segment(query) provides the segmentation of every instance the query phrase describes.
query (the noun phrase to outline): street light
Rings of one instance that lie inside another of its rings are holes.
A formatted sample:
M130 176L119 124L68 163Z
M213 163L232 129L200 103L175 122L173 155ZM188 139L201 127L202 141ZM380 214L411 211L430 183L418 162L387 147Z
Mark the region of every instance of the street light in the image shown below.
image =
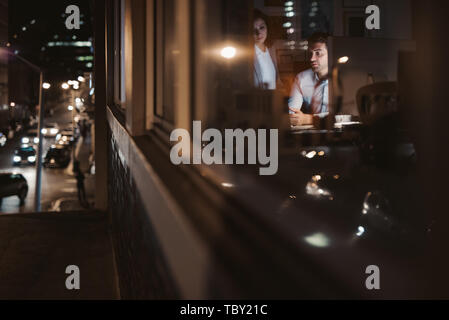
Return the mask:
M65 90L69 89L69 84L65 83L63 83L61 87L63 87L61 88Z
M48 90L51 86L49 83L45 82L44 82L42 86L44 88L42 89Z
M85 82L85 78L81 76L79 76L78 79L79 82Z
M69 105L68 107L68 111L73 111L74 107L73 109L73 106Z

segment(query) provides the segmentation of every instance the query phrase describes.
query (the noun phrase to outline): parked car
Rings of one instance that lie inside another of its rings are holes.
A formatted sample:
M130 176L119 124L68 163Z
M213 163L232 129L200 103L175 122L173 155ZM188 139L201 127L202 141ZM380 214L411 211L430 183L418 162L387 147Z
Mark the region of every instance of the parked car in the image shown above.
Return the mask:
M59 132L59 126L55 123L48 123L47 126L46 124L42 130L42 134L46 137L56 137L56 136Z
M7 142L7 138L4 134L0 132L0 145L1 147L5 146L6 142Z
M13 158L13 164L16 165L28 165L35 164L36 158L36 151L33 146L28 145L24 144L26 145L23 145L19 148L15 150Z
M43 162L44 167L49 168L63 168L67 167L70 162L71 158L71 155L70 150L67 146L61 145L52 145L47 152Z
M38 144L39 140L38 135L38 130L36 129L29 129L26 134L21 140L22 144L30 144L34 145Z
M18 196L20 200L20 204L23 205L25 202L26 197L28 193L28 184L25 178L21 174L9 173L0 173L0 206L2 202L2 199L7 197L14 196Z
M76 139L73 133L73 131L69 130L62 130L56 137L56 144L65 145L73 145L76 141Z

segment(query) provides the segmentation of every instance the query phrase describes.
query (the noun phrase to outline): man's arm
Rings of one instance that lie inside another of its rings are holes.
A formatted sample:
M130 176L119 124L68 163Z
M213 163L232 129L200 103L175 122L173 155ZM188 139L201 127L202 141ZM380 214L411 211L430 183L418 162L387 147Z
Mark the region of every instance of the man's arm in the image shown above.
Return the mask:
M292 126L306 125L310 125L313 124L313 115L307 114L305 114L301 111L297 109L290 108L290 113L291 111L290 117L290 121Z
M300 76L298 75L295 79L292 88L290 96L288 103L290 116L290 121L292 126L304 125L309 124L313 124L313 115L304 114L301 110L302 105L304 101L303 96L300 85Z
M288 105L290 109L295 109L300 110L302 106L303 102L303 95L300 86L300 82L299 75L297 75L293 83L291 90L290 97L288 101ZM290 114L294 113L290 110Z

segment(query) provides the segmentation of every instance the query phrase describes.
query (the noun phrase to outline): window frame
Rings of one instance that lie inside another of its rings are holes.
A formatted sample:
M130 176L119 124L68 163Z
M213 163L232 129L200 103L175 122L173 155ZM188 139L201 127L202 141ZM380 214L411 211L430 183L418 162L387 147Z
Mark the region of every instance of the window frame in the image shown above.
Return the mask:
M192 37L191 32L193 20L190 15L192 8L195 4L180 0L174 0L174 19L176 23L174 26L174 41L179 47L180 54L174 67L174 81L184 84L182 86L174 87L171 93L173 96L173 107L174 119L171 121L164 117L164 96L165 92L164 75L165 54L166 52L164 32L164 0L146 0L146 28L147 32L145 40L146 42L146 84L145 131L157 130L161 134L165 136L175 128L183 128L190 129L191 125L192 103L191 104L192 95L191 90L194 86L190 72L194 68L190 65L193 45L191 42Z

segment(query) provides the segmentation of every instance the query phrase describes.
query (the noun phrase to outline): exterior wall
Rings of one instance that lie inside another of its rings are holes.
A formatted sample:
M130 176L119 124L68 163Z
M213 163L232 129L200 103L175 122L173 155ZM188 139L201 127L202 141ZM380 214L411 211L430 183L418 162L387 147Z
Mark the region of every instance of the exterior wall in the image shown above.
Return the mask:
M108 183L109 205L112 222L113 237L116 254L117 267L119 275L121 298L126 299L174 299L178 296L162 254L153 226L147 215L143 205L140 193L131 174L130 169L122 160L121 152L113 135L109 130L108 161Z

